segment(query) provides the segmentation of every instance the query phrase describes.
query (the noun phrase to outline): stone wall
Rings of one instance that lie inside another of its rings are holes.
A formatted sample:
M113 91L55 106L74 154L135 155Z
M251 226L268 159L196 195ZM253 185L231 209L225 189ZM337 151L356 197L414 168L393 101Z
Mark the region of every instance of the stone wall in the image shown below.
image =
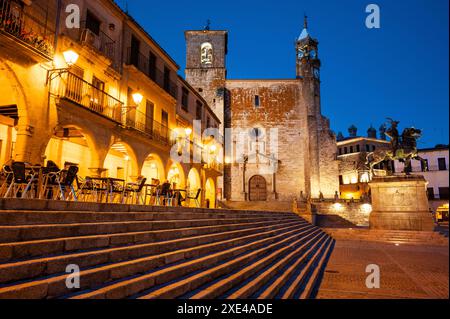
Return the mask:
M325 226L330 227L330 225L336 227L340 224L343 225L346 221L349 222L355 226L369 226L369 217L372 209L371 205L367 203L357 202L349 202L341 201L336 203L334 202L319 202L313 204L313 208L318 216L318 220L323 224L318 226ZM339 218L332 218L335 217L339 217L345 221L340 221L339 222ZM333 223L336 225L331 225Z

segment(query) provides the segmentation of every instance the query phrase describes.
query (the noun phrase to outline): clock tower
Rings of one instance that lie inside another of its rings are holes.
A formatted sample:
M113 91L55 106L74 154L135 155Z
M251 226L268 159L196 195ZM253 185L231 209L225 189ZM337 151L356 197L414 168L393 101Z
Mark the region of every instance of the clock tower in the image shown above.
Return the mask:
M320 82L320 69L321 63L318 56L318 41L310 36L308 29L307 17L305 15L304 22L304 27L302 32L296 41L296 74L297 78L311 79L315 79Z

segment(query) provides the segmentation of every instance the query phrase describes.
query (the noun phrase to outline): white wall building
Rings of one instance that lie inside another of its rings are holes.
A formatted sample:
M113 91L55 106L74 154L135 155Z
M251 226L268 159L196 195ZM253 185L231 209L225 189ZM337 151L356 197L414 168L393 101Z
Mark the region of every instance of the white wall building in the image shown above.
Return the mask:
M445 207L448 212L449 194L449 149L448 145L438 145L434 148L423 149L419 150L419 155L426 160L427 164L423 166L420 161L413 160L411 164L411 170L412 174L423 175L428 182L427 191L430 202L430 207L434 212ZM395 171L400 173L403 169L405 164L395 161Z

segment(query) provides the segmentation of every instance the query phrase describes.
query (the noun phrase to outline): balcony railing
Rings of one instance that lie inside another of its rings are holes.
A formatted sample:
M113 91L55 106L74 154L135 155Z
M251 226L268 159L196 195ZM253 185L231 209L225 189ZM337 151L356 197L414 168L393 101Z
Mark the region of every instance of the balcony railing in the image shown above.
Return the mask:
M81 21L80 25L82 25L80 29L72 28L74 29L66 29L65 32L68 36L77 41L81 44L89 47L95 50L110 60L114 69L118 70L120 64L118 59L116 55L118 51L118 47L117 42L110 38L107 34L100 30L98 35L88 28L86 26L86 21Z
M110 95L103 90L96 87L77 76L67 71L61 74L57 83L51 83L51 93L62 99L66 99L91 111L113 120L120 123L123 106L123 103L119 100Z
M219 162L216 160L214 160L209 163L205 163L204 166L205 169L209 169L214 170L218 172L222 172L223 170L223 164Z
M48 57L52 59L54 52L53 44L55 35L54 26L49 27L52 23L43 9L35 5L23 9L16 3L10 0L2 0L0 3L0 31L3 31L28 45Z
M106 34L100 30L99 35L98 35L93 32L90 29L86 28L81 32L81 37L80 39L81 43L86 44L94 48L114 62L116 60L115 56L116 48L116 42L112 39Z
M163 89L169 94L176 99L178 95L178 91L176 83L166 77L162 71L155 67L150 67L150 57L141 53L132 51L131 48L128 48L127 53L126 65L134 65L135 67L146 75L154 82Z
M139 111L135 110L127 110L125 117L124 122L126 126L134 129L144 134L151 139L156 141L162 144L167 145L171 144L170 140L172 131L165 125L155 120L151 117Z

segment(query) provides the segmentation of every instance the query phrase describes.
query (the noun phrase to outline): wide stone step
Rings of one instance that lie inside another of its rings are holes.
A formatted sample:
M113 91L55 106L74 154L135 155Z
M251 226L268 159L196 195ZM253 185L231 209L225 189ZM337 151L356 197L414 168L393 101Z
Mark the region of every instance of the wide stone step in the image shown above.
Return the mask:
M326 236L318 229L309 233L297 240L280 249L277 250L257 261L253 260L244 268L238 268L238 271L232 274L226 274L223 279L213 282L215 283L198 288L200 291L188 297L192 299L209 299L221 297L224 293L260 272L265 268L276 262L275 265L280 265L280 262L275 261L278 260L286 261L286 257L283 257L287 254L292 257L295 252L298 256L302 253L313 243L312 239L316 239L321 235ZM261 282L251 280L250 284L255 290ZM269 279L268 274L265 274L267 279Z
M262 217L258 218L234 218L212 219L183 220L145 221L106 222L100 223L57 224L39 225L0 226L0 243L14 242L67 237L108 234L169 229L174 229L201 226L211 226L228 224L239 221L239 223L273 220L271 217Z
M298 232L279 241L259 249L248 252L243 255L220 264L212 268L210 268L181 280L167 286L163 286L153 291L140 296L139 299L171 299L179 297L207 283L236 269L246 267L250 262L254 262L261 258L259 261L267 262L291 248L305 240L305 236L315 230L308 230L304 232ZM231 288L233 283L237 283L237 280L233 281L221 282L226 285L223 289ZM219 296L209 289L210 294L206 294L204 298L213 298ZM258 261L255 265L261 265ZM212 287L217 289L217 286L213 285ZM235 277L231 279L237 279Z
M235 286L232 290L227 292L224 296L228 299L243 299L250 298L267 284L267 286L264 292L266 293L266 298L273 298L281 287L286 284L286 283L294 271L304 263L311 254L313 252L318 249L327 237L326 233L321 232L317 233L305 243L275 263L246 282L239 286ZM198 298L202 296L204 292L199 293L191 298ZM296 266L289 268L288 266L292 263ZM270 281L272 281L272 285L270 285Z
M111 249L104 260L94 258L92 262L87 262L85 256L77 256L78 261L86 264L90 264L98 265L94 268L86 269L88 266L79 265L82 270L80 274L81 282L81 288L86 289L94 287L104 283L145 272L158 267L164 267L166 265L206 255L204 258L213 258L214 254L219 254L225 250L234 248L244 250L248 248L247 246L259 243L275 242L279 237L283 237L286 233L293 232L298 232L299 229L305 229L313 226L306 226L302 223L291 225L283 225L277 229L232 239L203 245L198 243L193 247L130 260L125 258L124 254L115 254L117 251L125 249ZM72 293L72 291L66 287L65 282L68 274L61 274L48 278L38 279L26 282L16 285L13 284L0 288L0 298L41 298L56 297ZM69 264L68 260L58 262L49 259L44 265L44 270L59 265L58 269L65 269L65 266ZM113 261L124 257L127 261L117 262ZM147 252L138 249L135 253L141 252L144 257ZM188 267L179 271L187 271L192 269ZM14 268L17 268L13 265L8 265ZM201 265L201 262L195 265ZM33 266L30 271L35 268Z
M334 242L332 238L329 238L326 244L322 246L321 250L321 254L316 257L312 264L314 265L310 271L312 270L311 275L306 279L307 281L303 289L299 295L298 294L298 299L311 299L312 295L317 287L321 275L325 270L327 261L333 248ZM296 297L296 293L292 296ZM311 267L311 264L308 265Z
M306 299L305 294L306 290L310 294L310 290L316 282L318 273L314 273L318 268L318 264L323 265L321 262L326 260L326 254L328 254L333 240L329 237L323 245L323 243L319 244L319 248L312 252L312 256L309 257L307 263L301 268L295 268L299 265L296 262L288 271L292 277L285 286L281 288L275 298L280 299L293 299L296 297L302 299ZM265 292L258 296L258 299L268 298ZM295 295L300 292L300 297Z
M266 231L275 231L284 227L300 226L309 226L301 221L285 221L287 222L241 230L230 231L226 232L180 238L159 242L153 242L126 246L114 248L100 249L96 249L89 251L78 252L53 256L49 256L21 261L0 264L0 283L4 283L46 275L50 275L65 271L67 265L71 264L75 264L82 268L140 258L168 252L180 249L184 249L196 246L202 244L208 244L228 240L232 240L241 236L251 235Z
M217 213L213 211L207 212L175 212L171 211L165 212L111 212L59 211L0 211L0 226L36 225L43 224L68 224L81 223L104 222L137 221L164 220L208 219L229 218L258 218L262 217L275 218L283 218L296 216L291 213L281 213L273 214L262 212L259 213L237 212L232 211L228 212Z
M231 260L237 260L241 254L247 255L248 253L261 248L267 251L280 247L282 241L288 238L298 237L301 232L315 230L312 226L305 228L306 227L299 228L299 226L287 229L283 232L266 237L259 237L255 240L250 242L245 242L225 248L212 254L201 255L194 259L169 267L161 268L138 277L130 278L95 290L90 292L75 296L76 299L89 298L124 298L134 296L140 294L153 287L159 285L163 285L171 281L204 269L213 267L218 264L222 264Z
M0 263L32 257L59 254L73 252L79 250L87 250L138 244L163 241L192 236L198 236L207 234L218 233L242 229L247 229L272 225L277 223L298 220L291 218L286 218L273 221L264 221L249 223L239 223L214 226L193 227L187 228L150 231L88 236L68 237L62 238L8 243L0 244Z

